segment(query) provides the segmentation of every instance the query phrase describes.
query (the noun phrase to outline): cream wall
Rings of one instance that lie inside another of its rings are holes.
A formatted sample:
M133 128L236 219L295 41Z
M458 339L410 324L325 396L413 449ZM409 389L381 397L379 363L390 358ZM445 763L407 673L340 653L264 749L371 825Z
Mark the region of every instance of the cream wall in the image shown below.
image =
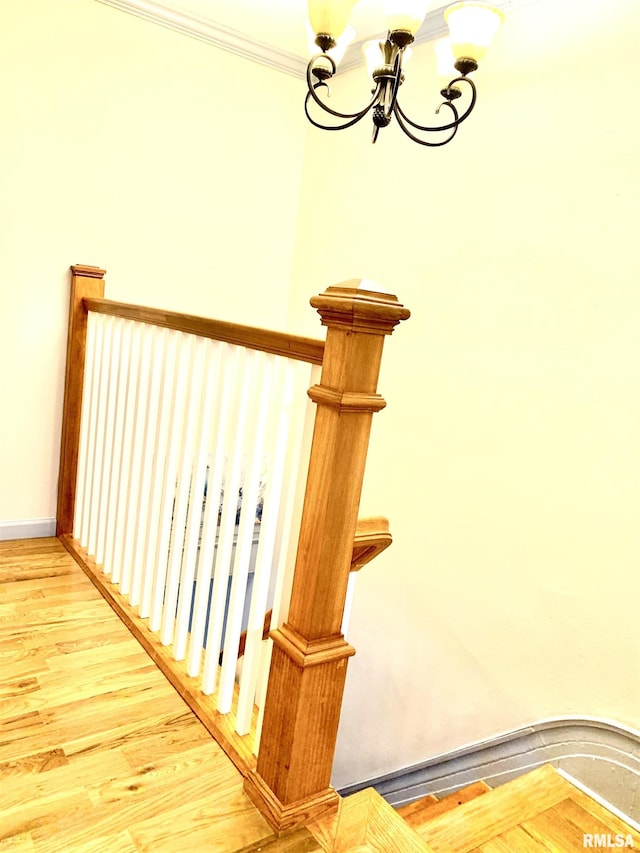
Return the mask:
M638 115L633 102L640 81L636 47L640 31L638 0L541 0L513 12L478 77L478 109L451 145L438 151L419 148L391 127L371 146L369 125L334 134L312 131L308 137L290 310L291 323L314 325L306 310L308 293L356 275L373 278L395 293L414 313L386 345L380 389L390 405L375 418L362 512L388 514L395 540L391 549L359 575L349 640L359 652L350 664L334 781L341 786L415 763L483 737L551 715L596 715L640 728L639 534L640 434L640 299ZM427 117L434 99L413 83L432 79L431 47L416 50L402 95L407 111ZM369 91L362 70L344 77L345 107L356 107Z
M69 263L105 264L109 296L239 320L318 334L319 325L307 302L310 294L349 277L370 276L398 294L414 313L387 344L380 387L390 406L376 417L362 509L390 515L395 545L359 577L350 639L359 651L350 666L334 781L340 786L411 764L478 738L552 714L600 715L640 728L637 495L640 478L638 376L638 121L632 114L640 8L635 0L541 0L513 13L479 76L479 108L451 146L433 152L417 147L391 128L371 147L367 125L336 134L306 133L297 81L88 0L9 0L0 11L0 254L2 387L10 415L0 425L0 521L54 516ZM435 102L411 82L432 75L430 47L417 49L403 98L424 115ZM368 91L362 70L344 77L348 107Z
M5 416L0 424L0 522L53 517L55 509L70 263L89 263L107 267L107 294L113 298L269 326L281 326L285 320L306 125L300 110L300 81L90 0L2 0L0 11L0 281L2 300L0 351Z

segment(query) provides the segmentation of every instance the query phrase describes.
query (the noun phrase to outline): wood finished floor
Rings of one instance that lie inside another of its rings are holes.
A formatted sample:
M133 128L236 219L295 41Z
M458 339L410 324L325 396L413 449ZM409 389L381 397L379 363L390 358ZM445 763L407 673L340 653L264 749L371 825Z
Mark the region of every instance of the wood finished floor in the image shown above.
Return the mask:
M589 846L601 846L584 839L586 835L603 837L615 847L640 848L640 834L565 779L550 765L540 767L493 790L459 798L462 804L441 812L438 803L426 807L421 813L416 806L413 823L418 833L435 853L553 853L577 853Z
M27 851L39 853L127 853L131 851L208 852L230 853L274 838L266 823L243 792L241 776L56 539L0 542L0 851Z

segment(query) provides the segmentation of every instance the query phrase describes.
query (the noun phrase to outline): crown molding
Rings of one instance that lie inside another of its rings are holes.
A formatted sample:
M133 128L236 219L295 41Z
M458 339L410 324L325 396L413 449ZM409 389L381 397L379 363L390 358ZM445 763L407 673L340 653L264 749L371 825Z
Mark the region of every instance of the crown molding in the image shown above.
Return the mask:
M271 45L258 41L243 33L210 20L200 17L188 15L167 5L147 0L96 0L101 3L213 45L221 49L287 74L300 78L305 77L307 60Z
M246 34L205 18L184 13L166 3L159 3L154 0L95 0L103 4L137 16L143 19L205 42L214 46L297 78L305 78L308 58L284 51L276 46L256 40ZM415 39L416 46L446 35L447 29L443 14L446 3L429 13ZM367 41L378 38L384 40L386 34L382 32L367 37L350 45L339 67L339 72L344 73L364 64L362 45ZM534 3L539 0L497 0L496 5L507 13Z

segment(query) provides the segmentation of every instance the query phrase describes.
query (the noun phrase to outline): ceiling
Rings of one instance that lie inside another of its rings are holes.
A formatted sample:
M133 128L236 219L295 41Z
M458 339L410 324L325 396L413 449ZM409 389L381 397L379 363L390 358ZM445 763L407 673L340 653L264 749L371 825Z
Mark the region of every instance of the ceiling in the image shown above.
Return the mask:
M307 30L307 0L161 0L98 0L98 1L210 43L295 76L304 76L309 50ZM361 43L369 38L383 34L384 27L383 0L359 0L352 14L351 23L357 32L354 41L341 64L341 70L348 70L361 62ZM422 42L443 34L445 27L442 11L447 3L442 0L433 0L432 7L415 41ZM535 0L492 0L495 4L507 10Z

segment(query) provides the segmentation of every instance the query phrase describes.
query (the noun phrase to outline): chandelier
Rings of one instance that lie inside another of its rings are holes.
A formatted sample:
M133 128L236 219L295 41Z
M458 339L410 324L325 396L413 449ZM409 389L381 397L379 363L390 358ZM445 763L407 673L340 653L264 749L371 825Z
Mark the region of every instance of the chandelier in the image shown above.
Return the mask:
M501 10L481 0L465 0L446 7L444 15L449 31L449 48L451 79L440 91L443 101L435 112L439 118L434 126L421 125L409 118L401 108L398 95L405 76L404 67L410 55L410 46L426 15L430 0L385 0L387 34L385 41L366 42L363 46L368 68L373 81L372 97L360 111L346 114L332 109L321 96L329 96L329 81L337 72L337 64L346 49L345 33L351 12L358 0L308 0L310 24L315 35L315 44L321 51L312 57L307 68L308 92L305 99L305 112L312 125L325 130L340 130L354 125L371 112L373 123L372 142L376 142L380 129L388 126L394 115L402 131L415 142L431 147L444 145L453 139L460 124L471 114L476 102L476 87L469 75L478 68L478 61L483 57L504 17ZM332 117L328 125L314 118L317 106Z

